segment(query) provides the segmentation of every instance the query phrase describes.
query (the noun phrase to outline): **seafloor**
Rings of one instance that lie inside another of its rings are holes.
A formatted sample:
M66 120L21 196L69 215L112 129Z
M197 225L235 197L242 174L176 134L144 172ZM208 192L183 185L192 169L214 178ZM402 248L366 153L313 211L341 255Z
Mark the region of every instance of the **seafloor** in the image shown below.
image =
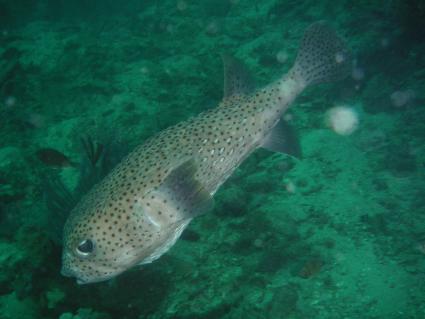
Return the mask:
M188 319L201 318L376 319L425 318L425 84L425 3L419 0L396 1L272 0L258 1L228 0L106 1L7 1L0 2L0 319L58 318L62 319L161 318ZM301 160L259 149L247 160L218 192L214 211L194 220L177 244L164 256L154 263L126 273L108 282L82 286L60 275L61 258L60 229L68 202L55 198L63 182L71 190L77 186L80 173L78 165L83 153L80 138L87 136L85 145L96 145L96 141L115 146L108 156L117 157L162 129L214 106L221 100L223 82L220 54L227 51L244 60L261 86L289 70L304 29L316 20L325 20L345 38L353 50L354 62L351 77L345 80L308 89L294 104L287 117L298 130L303 152ZM340 128L345 117L328 118L336 106L354 119L348 130Z

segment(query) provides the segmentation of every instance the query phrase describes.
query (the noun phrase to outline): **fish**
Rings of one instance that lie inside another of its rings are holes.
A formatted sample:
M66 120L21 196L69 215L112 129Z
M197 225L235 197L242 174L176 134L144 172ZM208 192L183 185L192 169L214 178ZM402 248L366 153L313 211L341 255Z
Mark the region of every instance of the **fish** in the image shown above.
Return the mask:
M54 167L58 168L71 167L75 167L78 165L77 164L73 162L65 155L59 151L55 149L51 148L41 148L36 151L36 155L40 161L44 163L45 165Z
M292 131L282 117L294 100L306 87L317 83L334 81L344 78L351 70L351 54L344 41L324 22L316 22L307 28L302 39L294 64L288 72L264 87L255 89L245 67L236 59L223 54L224 70L224 98L218 106L161 131L134 149L101 181L88 192L71 212L65 224L63 234L62 275L75 278L78 284L86 284L108 280L138 265L148 264L156 260L170 249L193 219L210 211L214 203L213 196L234 171L252 152L261 147L278 152L296 156L299 146Z
M322 269L324 265L324 263L321 259L317 258L313 258L306 261L305 262L297 272L297 276L306 279L310 278L318 274Z

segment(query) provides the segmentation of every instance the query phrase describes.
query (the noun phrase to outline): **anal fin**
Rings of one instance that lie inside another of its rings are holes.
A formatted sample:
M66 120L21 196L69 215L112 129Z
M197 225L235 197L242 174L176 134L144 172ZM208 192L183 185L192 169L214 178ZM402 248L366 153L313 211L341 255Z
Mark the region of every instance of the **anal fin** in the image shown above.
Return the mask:
M264 139L262 145L262 147L272 151L287 154L298 158L302 157L300 144L297 135L295 131L285 120L281 119Z

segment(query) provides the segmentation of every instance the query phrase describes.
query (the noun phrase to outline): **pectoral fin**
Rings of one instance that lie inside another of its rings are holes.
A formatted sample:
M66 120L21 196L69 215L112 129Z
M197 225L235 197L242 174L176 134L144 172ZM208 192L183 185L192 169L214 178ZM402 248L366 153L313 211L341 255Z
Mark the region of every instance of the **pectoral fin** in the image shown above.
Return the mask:
M208 211L213 207L213 200L211 195L195 177L197 166L194 160L190 159L174 169L166 178L158 190L164 199L169 200L171 205L175 208L177 214L184 218L192 218Z

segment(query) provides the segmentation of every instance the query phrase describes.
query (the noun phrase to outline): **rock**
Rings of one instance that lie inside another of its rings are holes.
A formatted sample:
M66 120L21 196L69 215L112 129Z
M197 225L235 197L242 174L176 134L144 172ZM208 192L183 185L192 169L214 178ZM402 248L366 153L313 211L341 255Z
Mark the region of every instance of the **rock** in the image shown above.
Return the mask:
M292 313L296 311L297 307L297 302L299 297L298 295L297 286L293 284L289 284L274 289L274 293L271 301L268 307L268 318L272 318L277 319L282 318L288 318Z
M61 290L57 288L54 288L46 293L46 297L48 304L48 308L50 309L54 309L58 303L59 303L65 299L65 293Z
M13 319L17 318L22 319L29 319L40 318L39 310L35 302L28 298L22 299L21 300L17 298L16 293L11 293L11 294L0 297L0 311L2 319Z
M19 148L8 146L6 147L0 148L0 169L5 169L17 162L22 161L22 156L20 151Z

